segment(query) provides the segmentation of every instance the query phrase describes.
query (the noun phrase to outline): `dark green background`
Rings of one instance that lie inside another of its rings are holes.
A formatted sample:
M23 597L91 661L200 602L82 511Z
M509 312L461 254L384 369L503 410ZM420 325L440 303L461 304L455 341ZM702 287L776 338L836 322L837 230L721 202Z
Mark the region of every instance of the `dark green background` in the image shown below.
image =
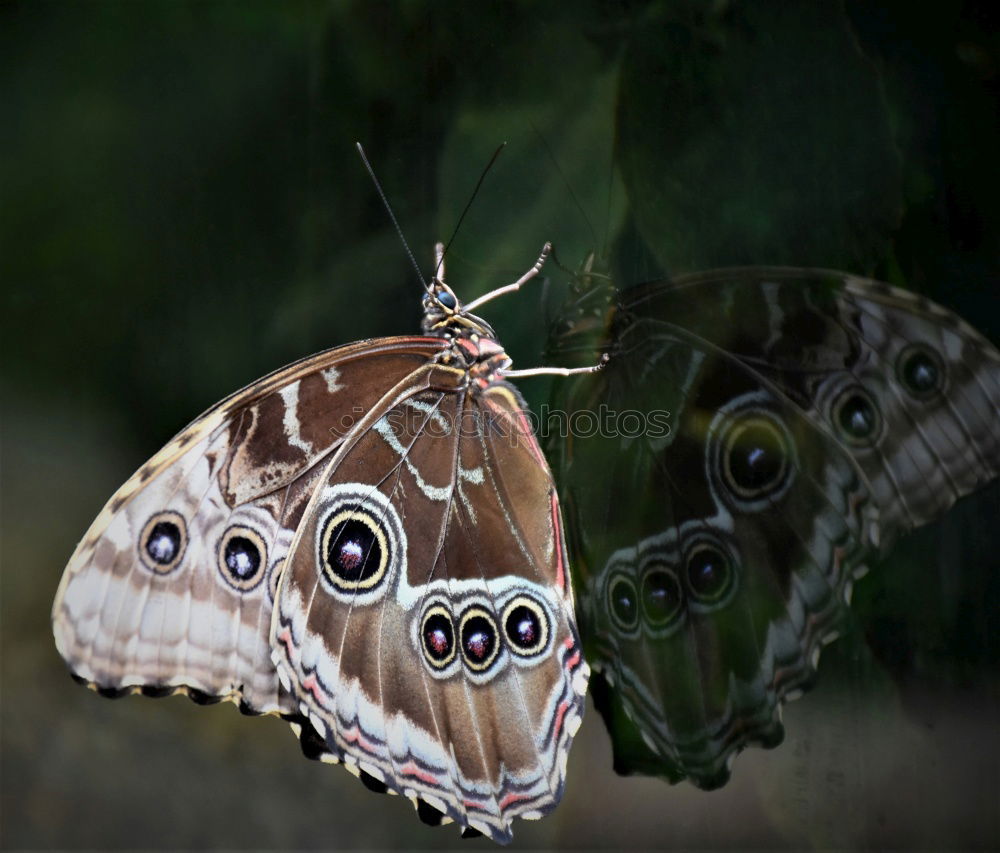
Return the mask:
M550 238L569 267L595 246L609 248L620 283L730 263L815 265L870 274L933 296L999 340L1000 55L995 14L987 4L642 2L123 2L0 2L0 286L2 290L2 816L0 843L9 848L459 846L455 831L421 827L404 801L372 795L344 772L304 761L282 723L242 718L227 706L202 710L181 699L107 701L72 685L50 639L49 610L61 570L80 536L114 488L195 414L231 391L293 358L354 339L416 331L421 290L352 145L363 141L422 266L428 270L432 243L450 235L481 169L500 141L508 142L448 256L449 281L465 299L517 277ZM711 794L613 774L606 735L591 712L572 753L566 800L546 821L515 826L516 845L613 847L994 846L1000 842L997 519L1000 492L993 488L902 545L894 562L859 585L856 634L825 654L821 687L786 709L787 742L775 752L750 751L738 759L730 786ZM489 307L489 317L520 367L535 365L565 277L551 264L548 279ZM545 382L523 383L532 403L547 399Z

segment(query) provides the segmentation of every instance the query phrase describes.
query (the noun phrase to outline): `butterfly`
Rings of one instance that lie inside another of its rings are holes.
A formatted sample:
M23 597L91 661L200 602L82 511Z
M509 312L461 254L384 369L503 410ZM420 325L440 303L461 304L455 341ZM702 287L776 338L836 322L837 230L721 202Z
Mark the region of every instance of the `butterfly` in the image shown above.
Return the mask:
M773 748L782 740L781 705L813 684L821 648L841 631L854 582L899 536L943 514L955 500L987 484L1000 473L1000 352L958 316L928 300L888 285L835 271L761 267L718 269L616 291L606 270L591 257L580 271L550 343L550 354L567 363L610 348L607 369L558 388L557 397L569 419L568 438L552 443L550 457L564 501L586 653L595 671L591 691L614 739L616 768L714 788L727 782L733 757L749 743Z
M589 673L575 623L559 503L548 466L531 431L507 356L488 323L471 312L499 294L515 290L539 273L550 247L521 279L465 305L444 281L442 245L438 244L436 272L423 297L422 336L370 339L318 353L265 376L217 404L186 427L117 491L80 542L63 575L51 614L57 647L76 678L106 696L186 694L200 704L229 699L247 714L278 714L293 724L308 756L341 763L370 787L407 796L427 823L455 821L469 833L509 842L513 817L538 818L552 809L562 796L570 744L579 726Z

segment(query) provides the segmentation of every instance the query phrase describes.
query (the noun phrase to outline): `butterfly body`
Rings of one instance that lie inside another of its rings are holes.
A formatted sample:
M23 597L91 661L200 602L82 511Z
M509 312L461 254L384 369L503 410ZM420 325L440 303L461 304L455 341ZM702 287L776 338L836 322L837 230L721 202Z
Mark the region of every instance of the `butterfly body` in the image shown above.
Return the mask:
M52 614L57 646L76 676L109 696L132 691L162 696L179 690L203 701L230 699L248 713L278 713L293 722L309 755L343 763L372 787L409 796L427 820L451 820L506 842L513 816L539 817L561 797L569 746L580 720L588 670L579 650L558 503L547 465L529 428L518 391L503 377L510 361L487 323L471 314L438 277L424 295L424 336L373 339L323 352L262 378L202 415L135 474L110 501L77 548L63 577Z

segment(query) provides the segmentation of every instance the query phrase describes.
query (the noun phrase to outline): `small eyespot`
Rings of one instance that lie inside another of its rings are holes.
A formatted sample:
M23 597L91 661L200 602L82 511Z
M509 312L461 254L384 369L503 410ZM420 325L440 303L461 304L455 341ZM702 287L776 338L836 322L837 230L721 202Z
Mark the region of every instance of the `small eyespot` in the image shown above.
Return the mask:
M912 344L904 349L897 359L897 377L908 394L917 399L927 399L942 391L944 387L946 374L944 364L936 352L923 344Z
M832 409L833 422L839 433L848 443L859 446L867 446L875 443L881 431L881 417L876 403L869 393L859 386L852 386L841 393L834 402Z
M523 657L534 657L544 652L547 648L550 631L548 619L544 608L535 600L525 595L519 595L510 601L504 610L502 621L508 646L513 653Z
M725 484L739 497L746 500L755 499L778 491L786 484L791 471L790 458L791 454L790 439L785 430L771 417L755 414L747 417L741 417L730 426L724 439L722 461Z
M500 646L497 628L494 619L490 613L482 607L473 604L463 613L460 621L459 632L463 658L466 664L473 672L482 673L489 669L498 657Z
M168 574L178 567L183 557L188 539L186 524L183 517L179 513L172 511L163 511L152 516L144 526L138 541L140 559L147 569L159 574Z
M220 540L218 548L218 567L222 576L229 585L241 592L251 591L257 586L263 577L266 564L267 550L262 537L253 529L243 525L234 525L227 529Z
M344 592L372 590L381 583L385 576L390 557L387 537L376 518L360 507L331 513L324 523L320 540L320 563L324 577L337 589Z
M444 606L436 604L428 608L421 621L420 640L425 660L435 670L442 670L448 667L456 657L457 651L453 622L450 614Z
M454 310L457 305L456 297L450 291L442 289L436 293L436 299L441 306L448 310Z
M675 620L681 612L684 603L683 590L675 574L669 569L658 567L647 571L643 577L641 587L641 603L643 616L648 624L655 629L663 628Z
M639 607L637 591L634 581L628 576L622 573L616 573L610 580L608 586L608 596L609 610L613 621L618 628L625 633L633 632L638 625Z
M713 605L725 600L734 585L735 575L732 560L720 547L712 543L702 542L694 546L688 554L685 563L685 569L687 585L695 602L705 605Z

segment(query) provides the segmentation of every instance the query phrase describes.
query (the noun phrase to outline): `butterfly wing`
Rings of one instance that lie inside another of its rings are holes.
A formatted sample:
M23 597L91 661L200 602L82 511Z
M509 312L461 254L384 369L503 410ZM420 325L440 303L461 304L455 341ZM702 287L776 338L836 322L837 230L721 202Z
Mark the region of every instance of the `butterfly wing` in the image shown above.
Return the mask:
M879 285L814 270L720 270L624 293L613 336L617 353L603 374L576 384L568 410L595 411L603 403L619 415L616 436L570 437L559 468L569 511L572 552L583 577L581 621L595 667L607 682L597 699L616 736L616 767L625 771L651 772L713 788L727 780L729 760L746 743L776 744L781 738L780 703L810 684L821 644L834 636L853 582L873 553L896 535L943 512L952 501L997 473L997 352L957 318L942 309ZM643 428L629 435L621 414L630 410L644 417ZM656 416L665 416L667 427L657 432Z
M587 671L579 650L562 542L559 509L550 475L511 386L503 383L472 392L462 371L430 366L395 402L372 414L338 453L306 512L281 584L273 627L275 659L282 680L331 756L369 781L410 797L424 815L430 810L500 841L509 841L512 817L540 817L561 797L569 743L579 724Z
M739 268L700 273L676 279L670 286L653 285L626 295L627 309L643 316L663 318L722 349L764 375L847 448L866 474L879 508L882 547L887 546L895 537L941 515L954 501L993 480L1000 472L1000 430L996 429L1000 400L1000 352L958 316L927 299L881 283L833 271L786 268ZM706 305L720 306L721 310L705 310Z
M117 491L79 544L63 576L52 611L56 645L77 678L110 696L139 691L155 696L181 691L202 702L231 698L249 713L288 712L293 708L279 690L268 644L274 589L295 530L325 460L345 438L362 410L375 404L391 383L420 368L441 345L435 339L400 338L366 342L324 352L275 372L219 403L188 426Z

